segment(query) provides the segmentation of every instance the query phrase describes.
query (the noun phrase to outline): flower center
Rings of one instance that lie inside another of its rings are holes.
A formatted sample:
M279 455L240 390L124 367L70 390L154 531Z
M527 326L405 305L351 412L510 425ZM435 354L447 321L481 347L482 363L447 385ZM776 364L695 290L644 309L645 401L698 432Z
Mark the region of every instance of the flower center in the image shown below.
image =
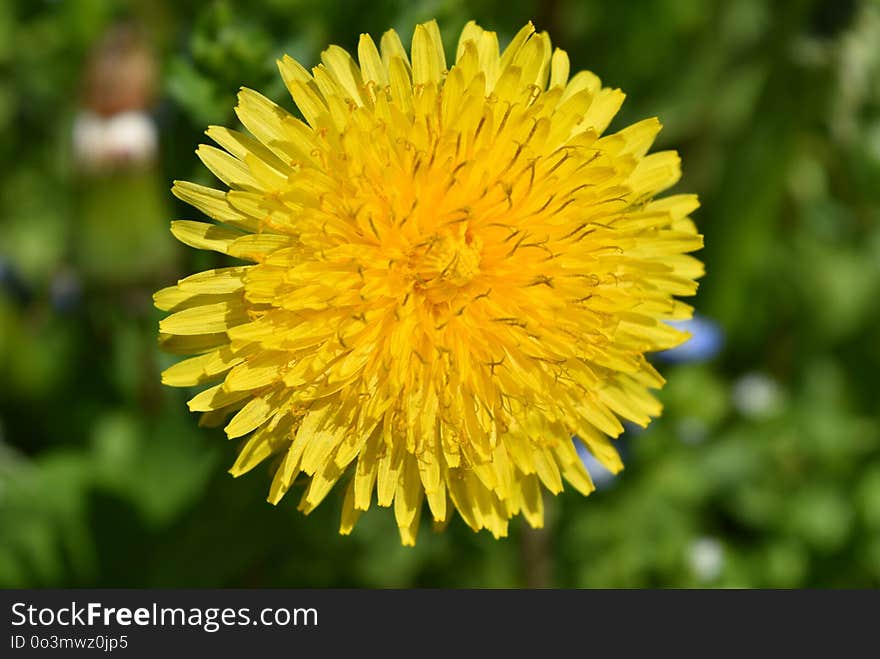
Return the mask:
M480 266L482 258L482 241L478 238L474 238L468 230L464 229L459 233L434 234L415 246L410 254L410 267L416 278L418 288L426 292L433 301L438 302L447 297L456 295L459 289L467 285L480 274Z

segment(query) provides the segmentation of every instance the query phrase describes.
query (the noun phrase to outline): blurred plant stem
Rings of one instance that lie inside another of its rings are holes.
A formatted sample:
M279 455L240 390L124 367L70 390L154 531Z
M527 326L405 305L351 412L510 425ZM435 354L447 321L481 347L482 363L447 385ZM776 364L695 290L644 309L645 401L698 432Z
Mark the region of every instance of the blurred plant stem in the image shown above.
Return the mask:
M533 528L525 524L520 537L520 546L524 583L527 588L548 588L552 587L553 557L550 539L553 521L552 507L554 503L552 498L545 496L544 500L545 514L543 528Z

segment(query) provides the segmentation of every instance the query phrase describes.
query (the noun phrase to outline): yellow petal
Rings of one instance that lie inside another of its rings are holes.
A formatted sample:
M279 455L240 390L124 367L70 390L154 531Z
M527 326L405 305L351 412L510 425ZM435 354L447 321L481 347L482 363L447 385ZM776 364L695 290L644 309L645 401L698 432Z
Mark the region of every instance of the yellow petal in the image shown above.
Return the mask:
M232 467L229 469L229 473L235 477L243 475L265 460L279 451L285 443L289 443L290 421L269 430L267 426L263 426L247 439Z
M391 95L396 105L407 114L412 110L412 84L407 67L402 59L398 57L393 57L389 64L389 71Z
M165 385L180 387L200 385L214 378L223 371L223 367L217 368L216 363L223 354L221 350L215 350L206 354L184 360L175 364L162 372L162 381ZM226 366L231 368L231 363Z
M534 35L535 31L534 25L530 21L522 28L521 28L511 41L501 56L499 67L499 74L503 75L506 69L514 64L514 60L522 47Z
M185 244L198 249L204 249L227 253L230 245L245 234L232 229L207 223L183 220L171 222L171 232L179 240Z
M294 440L290 445L284 455L275 473L267 500L274 505L278 503L291 486L299 471L299 465L304 447L304 442Z
M570 69L569 58L566 51L557 48L554 51L551 59L549 88L560 87L564 88L568 81L569 73Z
M383 62L386 68L390 71L391 66L391 61L396 58L400 58L407 72L409 71L409 62L406 51L396 31L392 29L385 32L382 36L380 42L380 50Z
M352 479L347 486L345 495L343 501L339 534L346 535L350 535L362 512L354 507L354 480Z
M610 89L606 88L597 93L584 119L584 125L592 128L597 134L601 134L607 127L620 108L625 98L625 94L618 89Z
M178 288L182 291L192 294L210 295L235 293L244 287L244 279L249 266L239 266L237 267L220 268L205 271L190 276L178 282Z
M279 353L268 351L262 351L258 355L239 364L232 369L227 376L224 384L228 391L247 391L260 388L275 383L283 377L283 369L287 362L283 353Z
M409 454L404 460L404 465L400 475L400 480L394 500L394 510L397 523L400 528L410 528L414 519L420 511L422 500L424 494L419 477L417 458Z
M640 161L630 176L629 184L638 195L653 195L666 189L677 183L681 175L680 156L674 151L663 151L648 155Z
M413 85L423 85L431 83L439 83L446 69L445 56L438 26L435 20L428 23L417 25L414 34L412 44L412 69Z
M161 332L172 334L188 335L201 334L224 331L247 320L247 313L240 301L225 301L186 309L173 314L160 321L159 326Z
M361 70L362 80L369 81L375 82L381 91L388 82L388 77L386 68L372 39L368 34L361 34L358 46L358 57Z
M363 105L363 99L361 95L363 84L359 68L348 52L338 46L333 45L321 53L322 61L338 85L350 99L358 105Z
M244 161L247 155L252 155L259 158L276 171L283 172L286 177L290 171L289 165L271 150L256 140L241 132L218 126L210 126L206 131L206 135L240 161ZM249 119L249 115L241 111L241 104L238 108L239 114ZM278 135L277 128L273 135ZM274 140L267 136L270 142Z
M214 220L231 224L236 227L255 231L256 225L252 219L243 215L231 207L224 192L196 184L184 181L174 181L172 192L176 197L198 209Z
M203 334L186 336L172 335L160 333L159 338L159 342L162 349L164 351L176 354L187 354L191 355L205 352L226 344L229 342L225 332L219 333Z
M233 439L249 433L267 421L272 414L274 409L271 403L271 398L267 396L260 396L251 399L232 419L224 429L229 439Z
M300 80L293 80L288 83L288 88L297 106L305 119L311 127L316 129L326 124L326 120L328 113L328 108L326 102L317 89L315 83L311 80L307 83Z
M252 175L244 163L225 151L216 148L209 145L200 145L196 152L198 156L209 170L219 179L231 187L237 189L255 190L259 189L259 183Z
M623 469L623 464L617 451L607 437L595 432L586 432L580 431L579 437L590 451L603 466L613 473L616 474Z
M227 391L224 387L222 383L201 392L191 399L188 403L189 410L195 412L203 412L220 409L245 398L249 396L249 392L233 392Z

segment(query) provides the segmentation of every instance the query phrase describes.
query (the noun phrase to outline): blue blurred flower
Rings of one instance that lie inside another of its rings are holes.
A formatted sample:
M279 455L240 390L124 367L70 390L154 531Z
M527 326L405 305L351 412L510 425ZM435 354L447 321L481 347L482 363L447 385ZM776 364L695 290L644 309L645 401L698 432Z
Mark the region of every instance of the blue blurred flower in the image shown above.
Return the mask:
M680 330L690 332L692 336L688 341L675 348L656 353L657 358L667 362L681 362L708 361L720 353L724 343L724 335L722 329L714 322L702 316L694 315L693 319L677 321L665 321L670 325Z

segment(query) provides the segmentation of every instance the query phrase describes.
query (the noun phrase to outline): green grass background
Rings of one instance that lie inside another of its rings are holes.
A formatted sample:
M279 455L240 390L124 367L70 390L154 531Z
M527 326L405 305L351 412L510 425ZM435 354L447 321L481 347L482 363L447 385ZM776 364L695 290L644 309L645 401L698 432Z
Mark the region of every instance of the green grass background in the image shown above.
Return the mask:
M504 0L169 2L11 0L0 4L0 262L6 282L0 292L0 586L474 587L879 587L880 574L880 157L880 4L871 1L647 0L600 2ZM184 407L188 392L160 387L158 373L174 359L157 351L150 293L181 275L215 265L214 257L175 244L167 230L169 220L198 217L169 194L171 179L210 180L193 153L208 123L234 125L234 95L241 84L292 106L273 64L285 51L311 65L329 42L354 49L359 33L397 28L407 42L416 21L437 17L448 49L471 17L498 33L503 44L529 18L570 54L573 71L588 67L629 96L612 129L657 114L665 126L657 146L681 151L685 175L675 191L697 192L703 205L694 217L705 237L707 270L695 305L725 331L725 348L713 361L666 365L665 414L645 432L625 436L625 469L615 483L585 499L572 491L548 501L547 529L533 534L518 520L505 541L473 533L458 519L441 535L424 523L417 548L401 548L390 510L370 511L349 538L336 534L342 494L335 492L308 519L297 512L295 493L275 508L264 502L270 477L263 467L236 481L226 474L236 448L218 430L199 428ZM152 110L160 129L160 160L151 170L83 177L71 159L71 125L81 102L82 72L89 51L113 19L138 19L151 39L160 68L158 101ZM82 295L63 294L77 281Z

